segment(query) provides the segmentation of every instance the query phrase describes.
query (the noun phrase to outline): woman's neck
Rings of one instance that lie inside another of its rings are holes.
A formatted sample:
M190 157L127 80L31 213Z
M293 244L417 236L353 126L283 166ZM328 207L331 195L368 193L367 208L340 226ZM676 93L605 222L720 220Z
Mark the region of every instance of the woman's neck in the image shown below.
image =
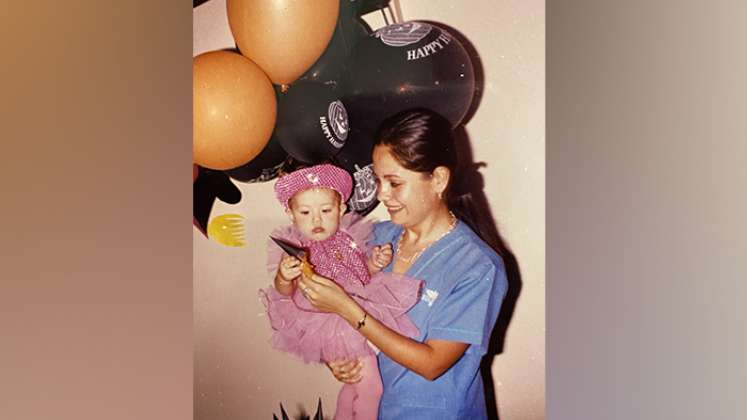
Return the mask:
M446 206L442 205L417 224L410 226L405 226L405 239L409 246L418 246L428 244L441 236L453 227L454 217Z

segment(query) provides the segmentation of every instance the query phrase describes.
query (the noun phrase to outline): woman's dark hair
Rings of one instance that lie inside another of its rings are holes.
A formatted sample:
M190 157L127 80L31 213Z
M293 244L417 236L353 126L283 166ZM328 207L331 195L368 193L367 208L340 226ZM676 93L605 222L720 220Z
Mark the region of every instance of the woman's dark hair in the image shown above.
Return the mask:
M409 170L430 175L439 165L448 168L450 172L450 178L445 194L447 206L459 219L463 221L497 252L502 253L500 241L490 223L490 215L485 215L474 199L471 191L482 191L482 178L475 166L459 166L454 133L448 120L434 111L423 108L415 108L398 113L387 119L381 124L374 141L374 146L386 146L400 165Z

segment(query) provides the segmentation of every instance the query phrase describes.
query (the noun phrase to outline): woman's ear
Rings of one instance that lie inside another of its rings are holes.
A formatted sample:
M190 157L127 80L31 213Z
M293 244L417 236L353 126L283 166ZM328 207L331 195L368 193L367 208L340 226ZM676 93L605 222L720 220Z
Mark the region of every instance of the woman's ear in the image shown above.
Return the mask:
M347 209L347 207L345 203L341 202L340 205L340 211L339 215L341 220L345 213L345 212Z
M449 181L450 177L450 171L447 167L443 166L438 166L433 170L431 178L433 187L435 192L440 195L445 191Z

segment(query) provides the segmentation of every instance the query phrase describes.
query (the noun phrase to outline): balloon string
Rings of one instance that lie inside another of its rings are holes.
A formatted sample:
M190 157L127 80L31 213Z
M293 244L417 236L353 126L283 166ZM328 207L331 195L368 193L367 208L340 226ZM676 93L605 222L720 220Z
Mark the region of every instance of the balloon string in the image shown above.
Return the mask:
M394 23L399 23L399 22L395 13L393 9L392 8L391 4L388 4L387 7Z
M383 8L381 9L380 9L383 16L385 22L385 26L389 26L389 24L390 24L386 14L384 10L384 8Z
M393 12L394 19L397 23L401 23L404 20L402 14L402 10L401 5L399 0L392 0L392 2L387 6L392 7L392 3L394 8L394 14Z

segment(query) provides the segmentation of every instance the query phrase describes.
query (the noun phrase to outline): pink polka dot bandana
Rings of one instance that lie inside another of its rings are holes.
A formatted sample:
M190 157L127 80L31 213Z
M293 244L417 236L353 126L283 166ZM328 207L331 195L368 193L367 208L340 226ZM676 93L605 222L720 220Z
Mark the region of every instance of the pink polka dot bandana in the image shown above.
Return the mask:
M297 170L278 179L274 187L276 196L282 205L287 209L290 198L297 193L303 191L314 188L329 188L338 192L342 198L343 203L347 202L352 192L352 180L349 174L344 169L328 164L323 164Z

